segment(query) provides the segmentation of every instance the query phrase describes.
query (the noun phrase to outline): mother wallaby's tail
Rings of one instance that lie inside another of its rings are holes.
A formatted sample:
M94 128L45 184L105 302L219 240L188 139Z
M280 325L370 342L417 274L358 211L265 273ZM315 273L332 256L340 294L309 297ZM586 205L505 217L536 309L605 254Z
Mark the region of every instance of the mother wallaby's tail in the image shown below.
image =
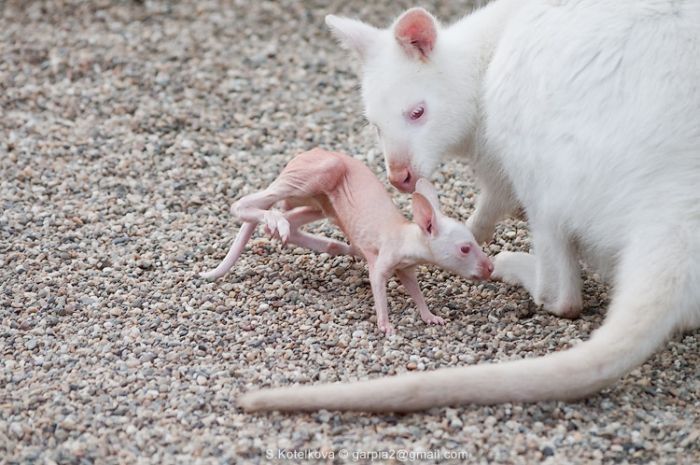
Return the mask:
M617 271L617 289L604 324L592 335L591 339L571 349L542 357L502 363L443 369L432 372L408 374L362 382L320 385L307 387L298 386L250 392L241 397L239 403L247 411L272 410L296 411L321 409L367 411L412 411L431 407L469 403L488 404L512 401L569 400L589 395L609 385L649 357L672 333L682 318L683 306L697 305L687 298L692 292L688 277L693 258L683 257L682 247L677 255L669 253L668 246L652 247L647 243L628 249Z
M249 241L257 225L255 222L245 222L241 228L237 236L233 242L224 260L212 271L200 273L200 276L208 280L215 280L227 273L239 258L243 251L247 242Z

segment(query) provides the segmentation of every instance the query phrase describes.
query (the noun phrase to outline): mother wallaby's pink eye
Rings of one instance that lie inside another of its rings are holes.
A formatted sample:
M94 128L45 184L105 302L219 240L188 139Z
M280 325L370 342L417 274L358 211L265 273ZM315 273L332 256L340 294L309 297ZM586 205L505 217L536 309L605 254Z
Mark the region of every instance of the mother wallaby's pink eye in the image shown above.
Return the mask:
M471 250L470 246L466 245L462 245L460 249L461 253L465 255L469 254L470 250Z
M420 105L411 110L409 114L409 118L414 121L420 119L423 115L425 111L425 110L424 106Z

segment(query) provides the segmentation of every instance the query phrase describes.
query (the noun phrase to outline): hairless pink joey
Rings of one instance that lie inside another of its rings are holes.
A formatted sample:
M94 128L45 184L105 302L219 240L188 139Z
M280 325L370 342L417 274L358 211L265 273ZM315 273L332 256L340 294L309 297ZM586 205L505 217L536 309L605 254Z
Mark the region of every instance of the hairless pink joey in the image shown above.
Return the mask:
M363 257L367 260L379 329L387 335L394 334L395 330L389 321L386 288L387 281L392 274L396 274L410 296L415 300L422 319L429 324L444 324L444 320L430 312L417 282L415 267L420 264L432 263L468 279L489 279L494 266L479 246L467 226L444 215L439 208L437 191L426 179L418 180L412 199L414 223L409 222L401 213L382 184L365 164L345 154L329 152L318 148L295 156L267 189L243 197L232 205L232 211L244 223L225 258L216 269L200 275L207 279L214 280L224 275L236 262L258 224L263 222L266 232L284 242L333 255L350 254ZM299 230L301 226L327 217L338 225L349 240L350 244L310 234ZM279 202L282 210L272 208Z

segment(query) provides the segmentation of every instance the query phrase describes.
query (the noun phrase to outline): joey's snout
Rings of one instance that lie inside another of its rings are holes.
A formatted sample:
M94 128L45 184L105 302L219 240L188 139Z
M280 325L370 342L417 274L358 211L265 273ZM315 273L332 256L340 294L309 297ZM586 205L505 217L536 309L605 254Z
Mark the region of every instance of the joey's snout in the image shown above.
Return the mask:
M486 254L480 251L479 255L477 259L473 276L473 279L484 280L488 280L491 276L494 269L494 265L493 264Z
M489 279L494 269L494 267L492 263L488 257L484 256L478 263L477 270L477 275L478 279L486 280Z

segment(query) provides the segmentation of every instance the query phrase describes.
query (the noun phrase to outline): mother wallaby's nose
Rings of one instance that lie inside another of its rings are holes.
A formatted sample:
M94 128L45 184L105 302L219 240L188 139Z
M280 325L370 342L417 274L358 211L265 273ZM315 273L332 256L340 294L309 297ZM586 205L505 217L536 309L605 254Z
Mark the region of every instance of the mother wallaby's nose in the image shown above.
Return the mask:
M395 169L390 169L389 178L390 183L400 191L406 193L412 193L415 189L417 178L407 166Z

